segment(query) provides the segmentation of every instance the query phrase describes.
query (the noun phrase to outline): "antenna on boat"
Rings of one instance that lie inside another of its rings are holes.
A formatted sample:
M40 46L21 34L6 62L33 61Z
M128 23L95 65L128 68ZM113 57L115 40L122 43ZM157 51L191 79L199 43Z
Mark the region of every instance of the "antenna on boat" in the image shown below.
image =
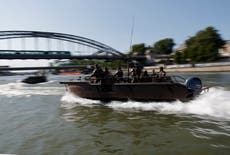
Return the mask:
M135 16L133 16L132 21L131 33L130 42L130 52L132 50L132 46L133 38L134 28L135 20Z
M130 41L130 45L129 50L131 53L132 49L133 35L134 31L135 17L136 16L133 16L132 21L131 32ZM129 79L129 58L127 62L128 74L128 81Z

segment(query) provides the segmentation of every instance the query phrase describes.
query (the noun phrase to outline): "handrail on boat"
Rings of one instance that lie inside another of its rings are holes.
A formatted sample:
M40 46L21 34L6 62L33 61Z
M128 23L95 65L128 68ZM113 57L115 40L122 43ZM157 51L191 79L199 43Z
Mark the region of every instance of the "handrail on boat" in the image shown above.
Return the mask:
M176 75L172 75L174 76L167 76L161 79L165 79L166 80L167 79L173 81L175 83L183 83L181 84L185 83L186 79L184 77ZM106 78L97 78L89 76L85 76L87 77L84 77L84 80L88 81L92 81L91 82L97 79L98 80L102 80ZM127 77L122 77L124 78L120 78L127 82L128 81ZM154 81L154 79L157 80L157 78L154 78L150 81ZM160 79L159 77L158 81ZM112 78L114 77L109 77Z

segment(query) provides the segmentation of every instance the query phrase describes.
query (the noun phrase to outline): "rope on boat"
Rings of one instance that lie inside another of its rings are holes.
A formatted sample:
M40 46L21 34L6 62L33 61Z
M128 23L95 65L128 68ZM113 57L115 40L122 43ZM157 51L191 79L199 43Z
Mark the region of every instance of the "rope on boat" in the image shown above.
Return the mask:
M201 91L201 95L202 94L209 92L209 88L211 87L202 87Z

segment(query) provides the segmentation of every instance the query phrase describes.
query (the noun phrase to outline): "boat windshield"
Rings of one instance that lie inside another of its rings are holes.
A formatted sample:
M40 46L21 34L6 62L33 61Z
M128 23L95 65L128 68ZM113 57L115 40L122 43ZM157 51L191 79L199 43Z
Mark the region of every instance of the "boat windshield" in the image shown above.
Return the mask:
M184 77L176 75L172 75L174 76L170 76L173 82L177 83L181 83L184 84L186 80Z

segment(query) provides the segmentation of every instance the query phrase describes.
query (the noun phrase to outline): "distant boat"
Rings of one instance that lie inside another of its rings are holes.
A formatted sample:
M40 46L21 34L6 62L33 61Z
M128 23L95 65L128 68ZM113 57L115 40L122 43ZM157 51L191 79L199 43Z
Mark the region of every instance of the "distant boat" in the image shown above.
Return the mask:
M35 84L45 82L47 82L47 77L43 75L38 75L34 76L30 76L26 78L23 80L22 81L22 82L30 84Z

